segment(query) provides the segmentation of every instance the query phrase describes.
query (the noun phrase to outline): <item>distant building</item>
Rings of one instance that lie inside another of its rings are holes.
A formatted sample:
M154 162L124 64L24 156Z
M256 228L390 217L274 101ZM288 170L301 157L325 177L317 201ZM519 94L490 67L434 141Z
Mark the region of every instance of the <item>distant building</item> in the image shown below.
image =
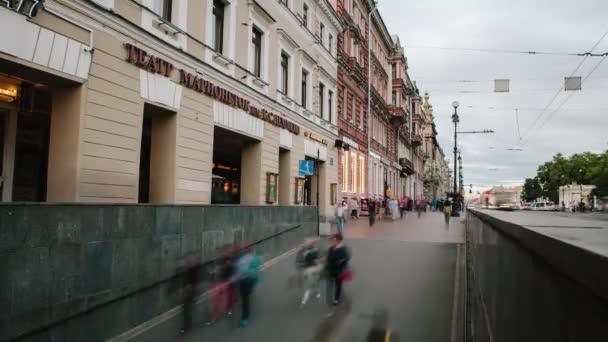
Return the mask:
M566 209L570 209L574 207L578 207L581 200L584 202L586 207L589 207L591 194L596 187L595 185L584 185L570 184L570 185L559 186L559 205L561 206L563 202ZM595 199L591 202L596 202Z
M521 189L523 187L512 187L496 186L491 189L483 192L480 197L480 205L485 208L498 208L502 205L509 205L518 206L520 205Z
M429 101L429 94L425 92L424 99L423 110L426 115L426 124L424 127L424 150L426 151L424 155L426 161L424 173L424 197L429 200L445 198L450 189L449 172L448 174L449 167L442 149L437 140L438 135L434 121L433 107Z

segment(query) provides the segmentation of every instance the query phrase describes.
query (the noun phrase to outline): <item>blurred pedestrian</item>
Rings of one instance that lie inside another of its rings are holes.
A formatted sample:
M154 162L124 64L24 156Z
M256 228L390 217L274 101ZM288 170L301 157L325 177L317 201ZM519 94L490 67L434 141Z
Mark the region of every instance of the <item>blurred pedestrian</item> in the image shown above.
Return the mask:
M182 306L182 327L180 331L180 335L186 335L192 328L192 317L193 305L195 297L196 296L199 282L200 261L197 255L192 255L181 258L178 262L176 278L178 286L178 298Z
M368 209L369 225L370 227L374 226L375 222L376 214L376 204L374 200L372 199L371 198L368 202Z
M335 213L337 226L338 233L343 234L344 220L345 211L344 206L344 202L342 202L337 205L335 209Z
M332 286L334 291L332 304L337 305L341 302L343 281L348 277L347 270L350 258L350 254L343 242L343 236L340 234L334 234L331 239L331 246L328 251L327 256L326 269L328 276L328 299L330 298L332 291Z
M446 199L443 204L443 211L446 225L448 225L450 220L450 218L452 211L452 205L449 199Z
M399 342L397 335L388 327L388 312L384 309L378 309L374 314L372 321L372 326L369 332L367 337L366 342Z
M232 281L238 284L241 303L241 319L240 326L244 327L248 326L250 317L250 298L253 291L259 280L259 274L260 260L251 250L250 246L246 246L241 249L240 254L236 262L236 271Z
M296 265L300 270L303 282L302 282L304 290L301 301L301 306L304 306L307 302L312 291L315 291L316 298L320 298L321 294L320 287L320 274L322 266L320 260L320 251L317 244L318 240L313 238L307 239L303 247L298 252L296 258Z
M419 198L416 202L416 206L418 217L419 218L420 218L422 211L425 210L426 206L426 202L423 198Z
M235 250L231 247L226 247L221 253L216 266L216 281L212 289L212 322L218 320L219 318L222 301L224 301L226 306L226 313L231 316L236 302L236 284L231 281L235 272L234 257Z
M402 196L400 200L399 199L399 204L400 218L402 218L405 216L406 212L407 204L407 200L405 196Z
M344 223L348 222L347 221L347 217L349 212L349 205L347 199L343 199L342 203L343 211Z
M358 198L352 197L350 200L350 205L349 205L351 212L351 218L354 220L358 220L359 216L358 209L359 211L359 203L357 199Z
M391 216L392 220L397 220L399 217L400 219L399 206L399 202L395 199L393 198L388 201L388 206L390 209Z

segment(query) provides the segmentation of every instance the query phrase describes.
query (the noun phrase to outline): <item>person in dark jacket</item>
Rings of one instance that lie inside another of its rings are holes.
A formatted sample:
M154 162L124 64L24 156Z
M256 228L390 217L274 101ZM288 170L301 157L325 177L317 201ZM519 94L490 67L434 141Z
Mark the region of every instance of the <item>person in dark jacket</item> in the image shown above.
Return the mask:
M370 227L374 226L375 222L376 212L376 204L374 200L372 199L371 198L368 202L368 209L369 221L369 225Z
M340 234L334 234L331 239L332 246L328 249L327 258L326 269L328 276L328 301L331 293L331 286L334 290L334 294L332 304L337 305L341 302L342 288L343 283L342 274L347 269L350 258L350 254L343 243L343 236Z
M178 296L182 306L182 328L180 332L182 334L187 334L192 328L192 312L194 300L197 294L199 280L200 258L194 254L183 258L178 261L178 265L176 278L178 282Z

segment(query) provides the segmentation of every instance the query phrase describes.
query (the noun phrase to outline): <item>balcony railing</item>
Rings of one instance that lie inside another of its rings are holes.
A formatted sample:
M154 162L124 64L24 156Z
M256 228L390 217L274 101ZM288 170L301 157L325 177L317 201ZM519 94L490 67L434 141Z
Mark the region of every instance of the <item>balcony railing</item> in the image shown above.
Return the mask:
M415 172L413 163L409 159L405 158L400 158L399 161L400 166L402 167L404 172L408 175L410 175L414 173Z
M353 78L355 78L358 82L363 83L366 81L366 74L363 68L359 63L355 57L348 57L347 61L350 68L350 73Z
M421 136L416 134L417 135L413 135L411 139L412 141L412 145L415 146L421 146L422 144L422 138Z

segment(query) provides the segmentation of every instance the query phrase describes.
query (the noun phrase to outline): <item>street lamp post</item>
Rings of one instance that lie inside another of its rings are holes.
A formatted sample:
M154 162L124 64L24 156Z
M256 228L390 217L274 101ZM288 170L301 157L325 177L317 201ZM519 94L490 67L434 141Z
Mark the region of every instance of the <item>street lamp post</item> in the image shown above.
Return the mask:
M463 175L462 168L463 170L462 164L462 160L460 150L458 153L459 175L459 190L462 194L463 190Z
M457 113L457 109L459 105L459 101L455 101L451 104L454 108L454 113L452 116L452 120L454 124L454 151L453 149L454 157L454 181L453 188L454 196L456 196L457 190L458 175L457 164L457 125L459 121L459 117ZM451 216L457 217L460 216L457 210L452 210ZM454 206L456 203L456 198L454 198Z
M453 192L456 193L457 191L457 180L458 182L457 173L457 125L459 122L459 117L457 113L457 109L459 105L459 101L455 101L451 104L454 108L454 113L451 118L454 124L454 151L453 149L454 157L454 177Z

